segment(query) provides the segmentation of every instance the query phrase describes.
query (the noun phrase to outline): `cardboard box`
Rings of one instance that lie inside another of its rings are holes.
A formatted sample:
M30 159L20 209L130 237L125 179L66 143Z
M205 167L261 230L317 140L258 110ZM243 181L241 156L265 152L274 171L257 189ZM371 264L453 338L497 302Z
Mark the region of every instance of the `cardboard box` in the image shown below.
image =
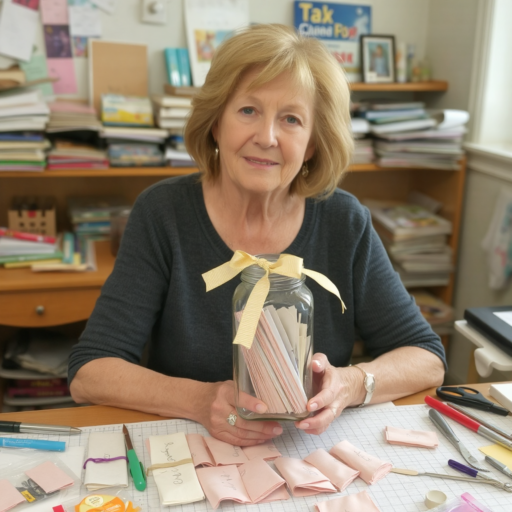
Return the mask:
M25 196L23 197L14 197L12 201L10 209L8 211L8 226L11 230L52 236L56 236L56 203L54 198L50 197L31 197Z

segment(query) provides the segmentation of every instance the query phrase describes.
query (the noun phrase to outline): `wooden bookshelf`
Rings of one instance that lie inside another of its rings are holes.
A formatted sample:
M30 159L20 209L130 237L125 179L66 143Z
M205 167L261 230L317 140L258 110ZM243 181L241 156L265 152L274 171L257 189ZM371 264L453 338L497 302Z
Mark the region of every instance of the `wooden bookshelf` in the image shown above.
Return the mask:
M441 80L430 80L432 81L420 82L414 82L400 83L396 82L390 83L369 83L357 82L349 84L351 91L376 92L444 92L448 90L448 82Z

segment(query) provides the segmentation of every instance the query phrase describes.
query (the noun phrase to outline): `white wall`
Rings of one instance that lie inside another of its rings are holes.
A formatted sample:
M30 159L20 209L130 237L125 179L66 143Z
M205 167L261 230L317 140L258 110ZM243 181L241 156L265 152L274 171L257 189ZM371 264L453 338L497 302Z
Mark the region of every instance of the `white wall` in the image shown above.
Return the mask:
M162 49L167 46L186 46L182 0L167 0L168 16L166 25L154 25L140 23L141 0L117 0L115 14L111 15L101 11L101 16L104 40L123 41L146 43L148 47L149 75L149 86L151 94L161 93L165 78L165 70ZM416 45L417 53L420 57L424 56L427 27L429 0L368 0L361 2L354 0L344 0L337 3L361 3L372 6L373 33L394 34L396 38ZM250 21L257 23L268 23L272 22L293 25L293 0L249 0L250 10ZM75 67L79 88L78 97L86 98L88 94L87 77L87 59L75 58ZM45 53L41 30L36 41L39 53Z

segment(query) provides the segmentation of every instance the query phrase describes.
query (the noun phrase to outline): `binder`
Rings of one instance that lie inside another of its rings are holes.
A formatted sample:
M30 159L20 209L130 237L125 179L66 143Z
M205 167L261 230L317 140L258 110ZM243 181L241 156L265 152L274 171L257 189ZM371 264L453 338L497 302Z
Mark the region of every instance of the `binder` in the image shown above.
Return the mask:
M512 356L512 325L495 314L497 313L503 316L504 313L509 313L512 321L512 305L509 306L501 306L489 307L471 308L464 310L464 318L468 323L472 327L508 354Z

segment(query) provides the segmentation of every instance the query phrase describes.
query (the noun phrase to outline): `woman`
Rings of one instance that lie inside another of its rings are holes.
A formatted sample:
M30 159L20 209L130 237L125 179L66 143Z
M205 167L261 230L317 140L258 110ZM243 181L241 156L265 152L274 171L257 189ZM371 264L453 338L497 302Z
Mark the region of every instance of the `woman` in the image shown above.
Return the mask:
M283 432L278 422L247 421L233 416L231 299L238 280L233 280L206 294L201 274L229 260L237 248L252 254L287 252L304 258L305 267L323 273L336 284L348 309L343 316L338 299L313 282L307 282L315 297L315 351L313 366L319 391L308 403L308 409L316 414L296 424L307 433L320 434L348 406L394 399L442 383L444 354L441 344L398 279L371 224L369 213L353 196L335 188L349 162L352 149L349 112L349 89L340 67L318 40L302 38L286 26L260 25L233 36L217 50L206 82L196 99L186 130L187 148L202 169L201 180L195 175L162 181L143 192L133 208L112 275L108 279L85 330L70 359L71 392L76 401L113 405L199 421L213 436L236 445L258 444ZM358 367L347 367L357 330L374 360ZM138 366L144 344L151 337L148 369ZM264 412L267 405L250 396L243 405L250 410ZM374 376L375 390L372 395L370 374Z

